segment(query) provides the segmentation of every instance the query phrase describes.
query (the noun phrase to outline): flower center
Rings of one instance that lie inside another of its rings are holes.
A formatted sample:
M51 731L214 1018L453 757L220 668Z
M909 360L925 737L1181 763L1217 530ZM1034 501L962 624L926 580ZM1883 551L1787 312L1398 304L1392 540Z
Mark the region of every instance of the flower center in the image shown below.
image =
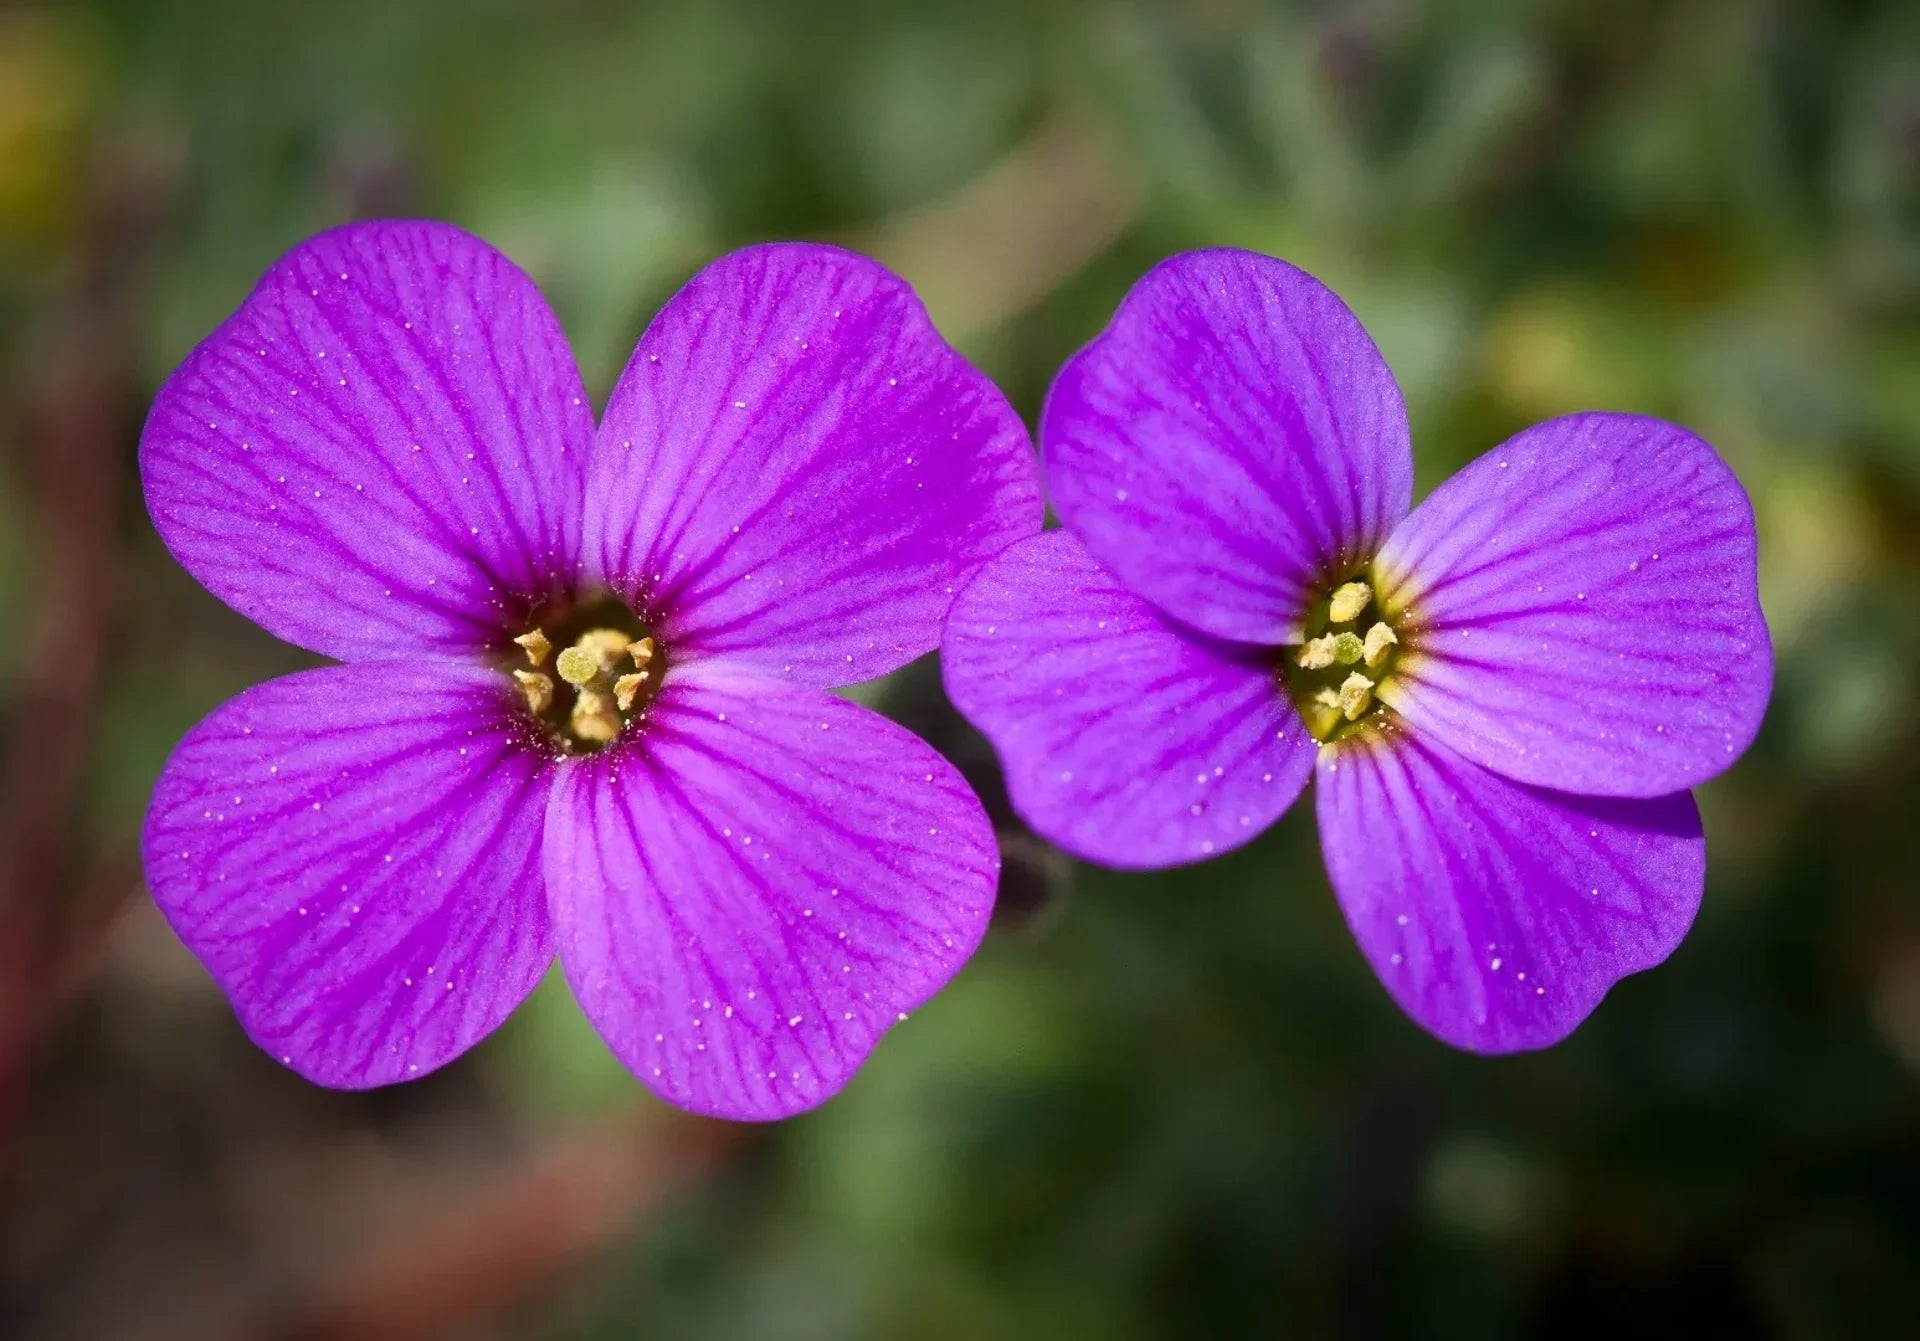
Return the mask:
M1350 734L1379 709L1375 691L1391 673L1400 649L1400 638L1377 602L1371 584L1357 576L1332 588L1311 607L1305 626L1305 641L1284 651L1281 676L1311 734L1324 744Z
M630 726L642 721L663 680L667 663L654 637L622 601L606 596L537 612L532 628L511 640L521 651L512 655L507 666L526 711L563 753L590 753L604 748Z

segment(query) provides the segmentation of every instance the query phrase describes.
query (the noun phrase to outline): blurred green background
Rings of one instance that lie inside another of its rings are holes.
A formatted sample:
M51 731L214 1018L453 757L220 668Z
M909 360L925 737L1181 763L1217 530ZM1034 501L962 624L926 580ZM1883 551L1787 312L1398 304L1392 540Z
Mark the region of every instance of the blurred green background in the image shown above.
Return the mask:
M1077 4L1051 0L709 4L367 0L328 5L102 2L0 9L0 1336L40 1338L1046 1338L1920 1336L1920 272L1920 6L1871 0ZM1674 417L1713 440L1754 496L1779 685L1759 744L1702 794L1711 857L1698 927L1665 967L1622 984L1571 1041L1547 1053L1492 1061L1449 1052L1398 1014L1353 948L1322 875L1309 805L1234 857L1161 876L1114 876L1051 857L1008 816L991 757L918 665L880 687L881 703L963 764L1005 827L1009 872L996 934L953 988L893 1034L847 1092L818 1112L766 1130L684 1120L620 1073L553 983L497 1037L428 1081L364 1096L311 1089L255 1051L144 898L134 843L147 793L172 742L226 695L307 661L215 603L169 560L145 520L134 463L140 420L157 383L284 249L325 225L368 214L442 217L498 244L545 287L601 397L651 312L706 258L757 239L829 238L879 255L917 284L944 330L1033 417L1052 373L1153 261L1180 248L1234 243L1292 259L1333 284L1376 336L1409 398L1422 490L1523 425L1558 412L1605 407Z

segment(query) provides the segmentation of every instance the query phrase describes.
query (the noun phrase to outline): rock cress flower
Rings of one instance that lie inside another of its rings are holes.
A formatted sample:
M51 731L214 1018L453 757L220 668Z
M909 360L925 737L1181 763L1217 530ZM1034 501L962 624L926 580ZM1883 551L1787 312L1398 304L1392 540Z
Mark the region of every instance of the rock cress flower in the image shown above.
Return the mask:
M319 1083L353 1088L403 1080L447 1063L496 1027L558 957L585 1012L623 1062L666 1099L704 1113L768 1119L811 1106L840 1088L891 1025L944 984L978 944L993 898L999 859L982 807L951 767L915 737L828 689L883 674L933 647L950 592L975 565L1040 524L1037 476L1023 429L996 389L941 342L908 286L872 261L822 245L757 246L715 261L674 298L643 335L597 430L566 340L533 283L493 248L444 224L376 223L336 229L291 251L159 392L141 443L141 470L153 522L178 560L216 595L275 635L344 663L260 685L214 711L179 745L155 791L145 831L145 866L159 907L228 993L244 1027L273 1057Z
M1678 426L1635 416L1585 413L1532 427L1470 465L1410 512L1412 464L1405 407L1389 370L1351 311L1312 277L1275 259L1222 249L1167 260L1133 288L1108 329L1063 369L1040 425L1047 484L1065 529L1018 543L986 566L954 603L942 641L949 694L1001 753L1015 806L1038 832L1082 857L1120 867L1160 867L1224 852L1267 828L1318 771L1317 809L1328 875L1362 951L1401 1007L1447 1042L1489 1052L1541 1046L1565 1037L1619 977L1662 961L1689 928L1703 888L1704 838L1688 789L1728 767L1754 738L1771 687L1771 652L1757 597L1753 514L1742 488L1707 443Z

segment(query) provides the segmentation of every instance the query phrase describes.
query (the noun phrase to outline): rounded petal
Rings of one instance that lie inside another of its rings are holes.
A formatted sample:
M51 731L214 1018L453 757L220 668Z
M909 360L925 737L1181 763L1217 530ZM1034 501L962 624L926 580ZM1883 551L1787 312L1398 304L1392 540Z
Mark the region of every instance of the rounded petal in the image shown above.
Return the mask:
M1263 831L1297 798L1312 768L1316 747L1276 678L1269 653L1224 645L1175 627L1103 569L1069 532L1055 531L1010 547L984 568L956 599L947 620L941 655L947 690L956 707L992 742L1004 764L1012 805L1039 834L1078 857L1120 868L1157 868L1197 860L1235 848Z
M323 1086L362 1088L411 1078L447 1063L492 1031L533 988L553 958L539 859L550 766L517 736L497 674L455 663L369 663L304 672L253 688L211 713L177 747L155 790L144 832L144 864L153 896L175 931L218 980L253 1040L281 1062Z
M353 224L314 237L276 262L239 310L192 353L158 393L143 435L139 460L154 525L176 558L216 596L281 638L337 659L368 660L466 649L494 639L530 602L571 581L579 554L579 515L594 424L571 353L552 312L527 276L487 244L445 224L411 222Z
M1745 491L1708 444L1680 427L1635 415L1589 414L1557 419L1529 429L1467 467L1425 500L1390 540L1375 567L1383 600L1417 632L1379 696L1427 733L1476 761L1521 781L1599 795L1658 796L1695 785L1725 769L1752 742L1773 681L1770 642L1758 600L1754 522Z
M1161 263L1134 286L1106 330L1064 366L1046 401L1040 432L1050 502L1097 559L1133 589L1181 622L1223 638L1276 645L1295 636L1315 586L1358 568L1406 513L1411 495L1412 459L1405 408L1392 374L1355 316L1325 285L1285 262L1239 250L1182 253Z
M971 570L1007 543L1040 530L1038 467L1024 427L994 385L943 342L909 285L873 261L826 245L778 244L748 248L716 260L693 278L649 326L613 393L602 424L587 523L588 547L608 581L647 614L678 656L721 654L821 687L874 678L935 647L950 594Z
M1507 1052L1549 1046L1571 1033L1619 978L1661 963L1686 935L1701 899L1706 851L1697 811L1687 792L1647 800L1578 796L1517 784L1405 727L1361 734L1323 752L1318 772L1317 808L1326 865L1336 894L1361 949L1396 1002L1419 1024L1451 1045L1479 1052Z
M994 838L982 806L949 764L904 729L842 698L718 662L677 667L633 742L563 767L548 810L546 873L562 963L584 1012L623 1063L663 1098L695 1112L746 1120L780 1118L821 1103L848 1082L888 1028L941 988L969 958L986 929L1000 865Z

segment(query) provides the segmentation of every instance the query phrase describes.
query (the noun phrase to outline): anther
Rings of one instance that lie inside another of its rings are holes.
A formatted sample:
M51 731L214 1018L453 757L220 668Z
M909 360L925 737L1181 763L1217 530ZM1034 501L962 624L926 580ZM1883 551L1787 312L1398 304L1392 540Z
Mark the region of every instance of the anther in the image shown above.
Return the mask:
M1344 623L1354 620L1365 610L1372 599L1372 592L1368 583L1356 581L1344 584L1333 592L1330 599L1328 618L1332 623Z
M1338 705L1347 721L1355 721L1366 712L1372 701L1373 683L1360 673L1356 672L1349 675L1339 688Z
M621 720L612 703L605 695L597 691L583 688L578 691L570 717L570 726L575 736L584 741L603 745L614 739L621 729Z
M1398 643L1397 635L1385 622L1376 623L1368 630L1364 644L1364 663L1371 668L1378 668L1387 657L1389 648Z
M643 669L649 664L653 657L656 649L655 640L651 637L644 637L630 644L627 650L636 666Z
M618 678L614 684L614 693L619 709L623 712L631 709L640 688L649 678L649 672L640 671Z
M532 712L537 715L545 712L553 703L554 689L553 682L547 675L535 672L516 670L513 675L520 685Z
M629 651L629 638L615 629L599 628L590 630L581 636L576 645L592 653L599 660L602 670L610 670L619 659Z
M551 643L541 630L535 629L511 640L524 649L531 664L536 668L542 665L551 649Z
M1338 639L1335 635L1329 634L1311 640L1305 644L1297 658L1298 664L1305 669L1312 670L1324 669L1334 664Z

